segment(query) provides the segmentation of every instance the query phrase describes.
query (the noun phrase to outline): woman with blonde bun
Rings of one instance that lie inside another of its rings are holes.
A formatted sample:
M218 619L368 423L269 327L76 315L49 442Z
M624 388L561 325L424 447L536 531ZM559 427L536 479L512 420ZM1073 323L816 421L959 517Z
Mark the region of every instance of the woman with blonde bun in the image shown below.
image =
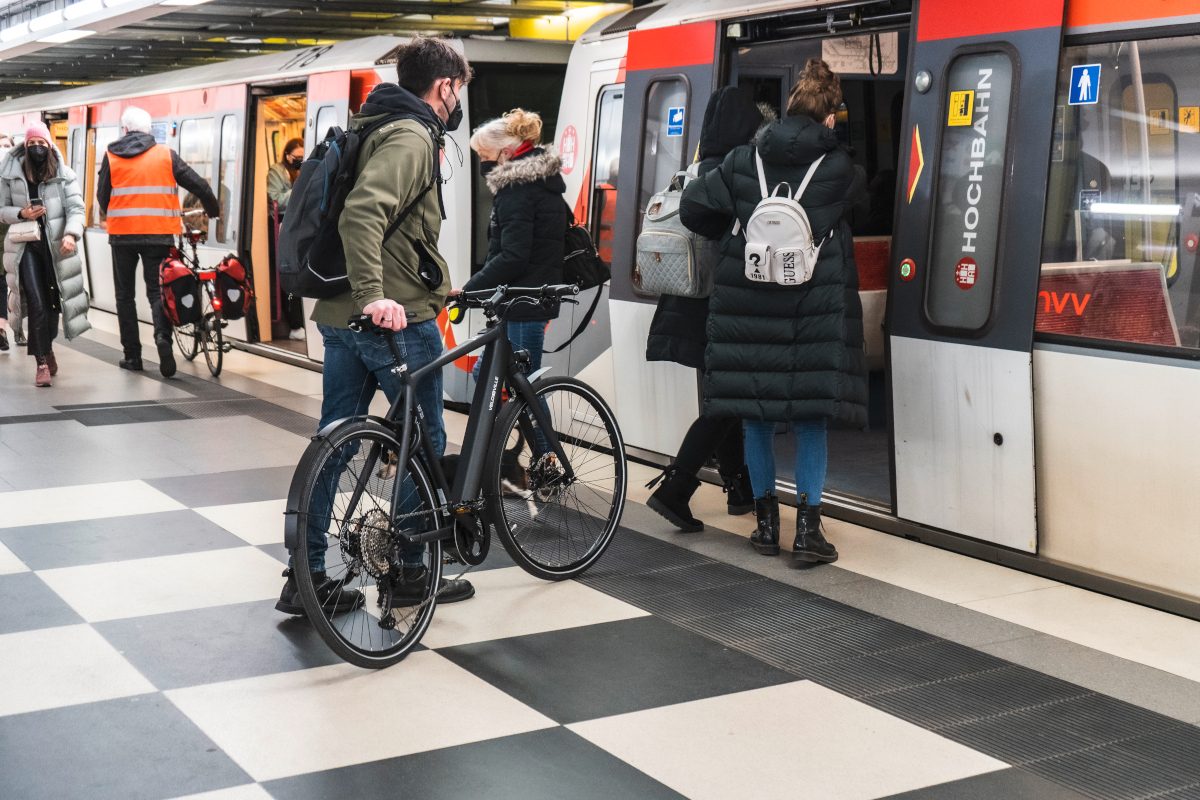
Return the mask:
M459 291L474 291L494 288L501 285L531 287L561 283L568 209L562 197L566 189L561 173L561 159L553 146L539 147L543 123L537 113L517 108L479 127L471 137L470 146L479 155L481 172L494 196L488 233L489 247L485 265ZM557 316L559 309L516 303L507 314L508 335L515 348L529 351L533 371L540 369L546 323Z

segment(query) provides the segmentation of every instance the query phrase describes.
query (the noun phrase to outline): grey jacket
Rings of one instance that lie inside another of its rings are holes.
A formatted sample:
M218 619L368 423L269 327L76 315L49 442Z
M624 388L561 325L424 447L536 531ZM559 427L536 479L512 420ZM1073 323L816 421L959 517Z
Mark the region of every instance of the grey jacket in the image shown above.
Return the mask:
M46 209L43 219L49 238L49 248L53 258L61 305L64 333L68 339L74 339L89 330L91 326L87 319L89 300L85 287L81 252L85 222L85 208L79 183L74 172L63 163L56 147L50 147L50 154L57 167L57 175L41 185L39 194ZM11 225L23 220L18 214L29 205L30 193L24 170L25 150L23 145L12 149L0 165L0 223ZM15 274L27 243L11 241L5 236L3 262L6 270ZM60 253L63 238L66 234L74 235L77 244L76 248L68 257Z

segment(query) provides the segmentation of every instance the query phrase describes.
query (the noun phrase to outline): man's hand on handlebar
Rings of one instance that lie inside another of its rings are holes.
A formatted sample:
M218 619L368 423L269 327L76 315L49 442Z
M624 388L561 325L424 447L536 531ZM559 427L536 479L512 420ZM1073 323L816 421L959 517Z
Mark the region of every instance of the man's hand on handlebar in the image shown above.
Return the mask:
M400 304L388 299L381 299L367 304L363 309L364 314L370 315L374 324L383 328L395 331L403 330L407 325L405 310Z

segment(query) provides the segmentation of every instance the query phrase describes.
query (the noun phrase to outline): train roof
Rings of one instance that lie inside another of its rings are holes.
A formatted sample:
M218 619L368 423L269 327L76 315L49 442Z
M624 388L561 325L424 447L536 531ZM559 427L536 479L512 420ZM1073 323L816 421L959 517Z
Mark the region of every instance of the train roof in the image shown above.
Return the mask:
M233 60L101 84L27 96L0 103L0 115L63 109L93 103L223 85L285 80L320 72L367 68L393 63L395 49L411 40L405 37L376 36ZM566 63L570 52L570 43L520 40L520 62L527 63ZM514 45L509 40L497 38L457 40L470 61L512 61L512 53L504 51ZM315 53L317 58L297 58L307 51Z
M579 41L584 43L615 35L627 35L629 31L665 27L702 21L726 19L789 10L799 10L833 4L839 0L669 0L665 2L647 5L608 16L598 21L581 36Z

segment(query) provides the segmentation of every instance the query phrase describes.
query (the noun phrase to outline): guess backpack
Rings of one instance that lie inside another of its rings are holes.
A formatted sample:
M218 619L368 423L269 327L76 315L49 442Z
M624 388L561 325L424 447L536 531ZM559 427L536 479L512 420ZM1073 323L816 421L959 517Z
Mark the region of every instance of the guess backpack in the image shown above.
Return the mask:
M825 156L818 158L809 168L794 197L788 194L786 183L778 184L769 195L761 157L756 148L755 157L762 198L753 211L745 227L745 275L748 280L759 282L773 282L783 285L799 285L811 279L824 240L819 244L815 242L808 216L799 201ZM733 235L739 234L740 220L734 226ZM778 193L781 185L785 189L781 197Z

